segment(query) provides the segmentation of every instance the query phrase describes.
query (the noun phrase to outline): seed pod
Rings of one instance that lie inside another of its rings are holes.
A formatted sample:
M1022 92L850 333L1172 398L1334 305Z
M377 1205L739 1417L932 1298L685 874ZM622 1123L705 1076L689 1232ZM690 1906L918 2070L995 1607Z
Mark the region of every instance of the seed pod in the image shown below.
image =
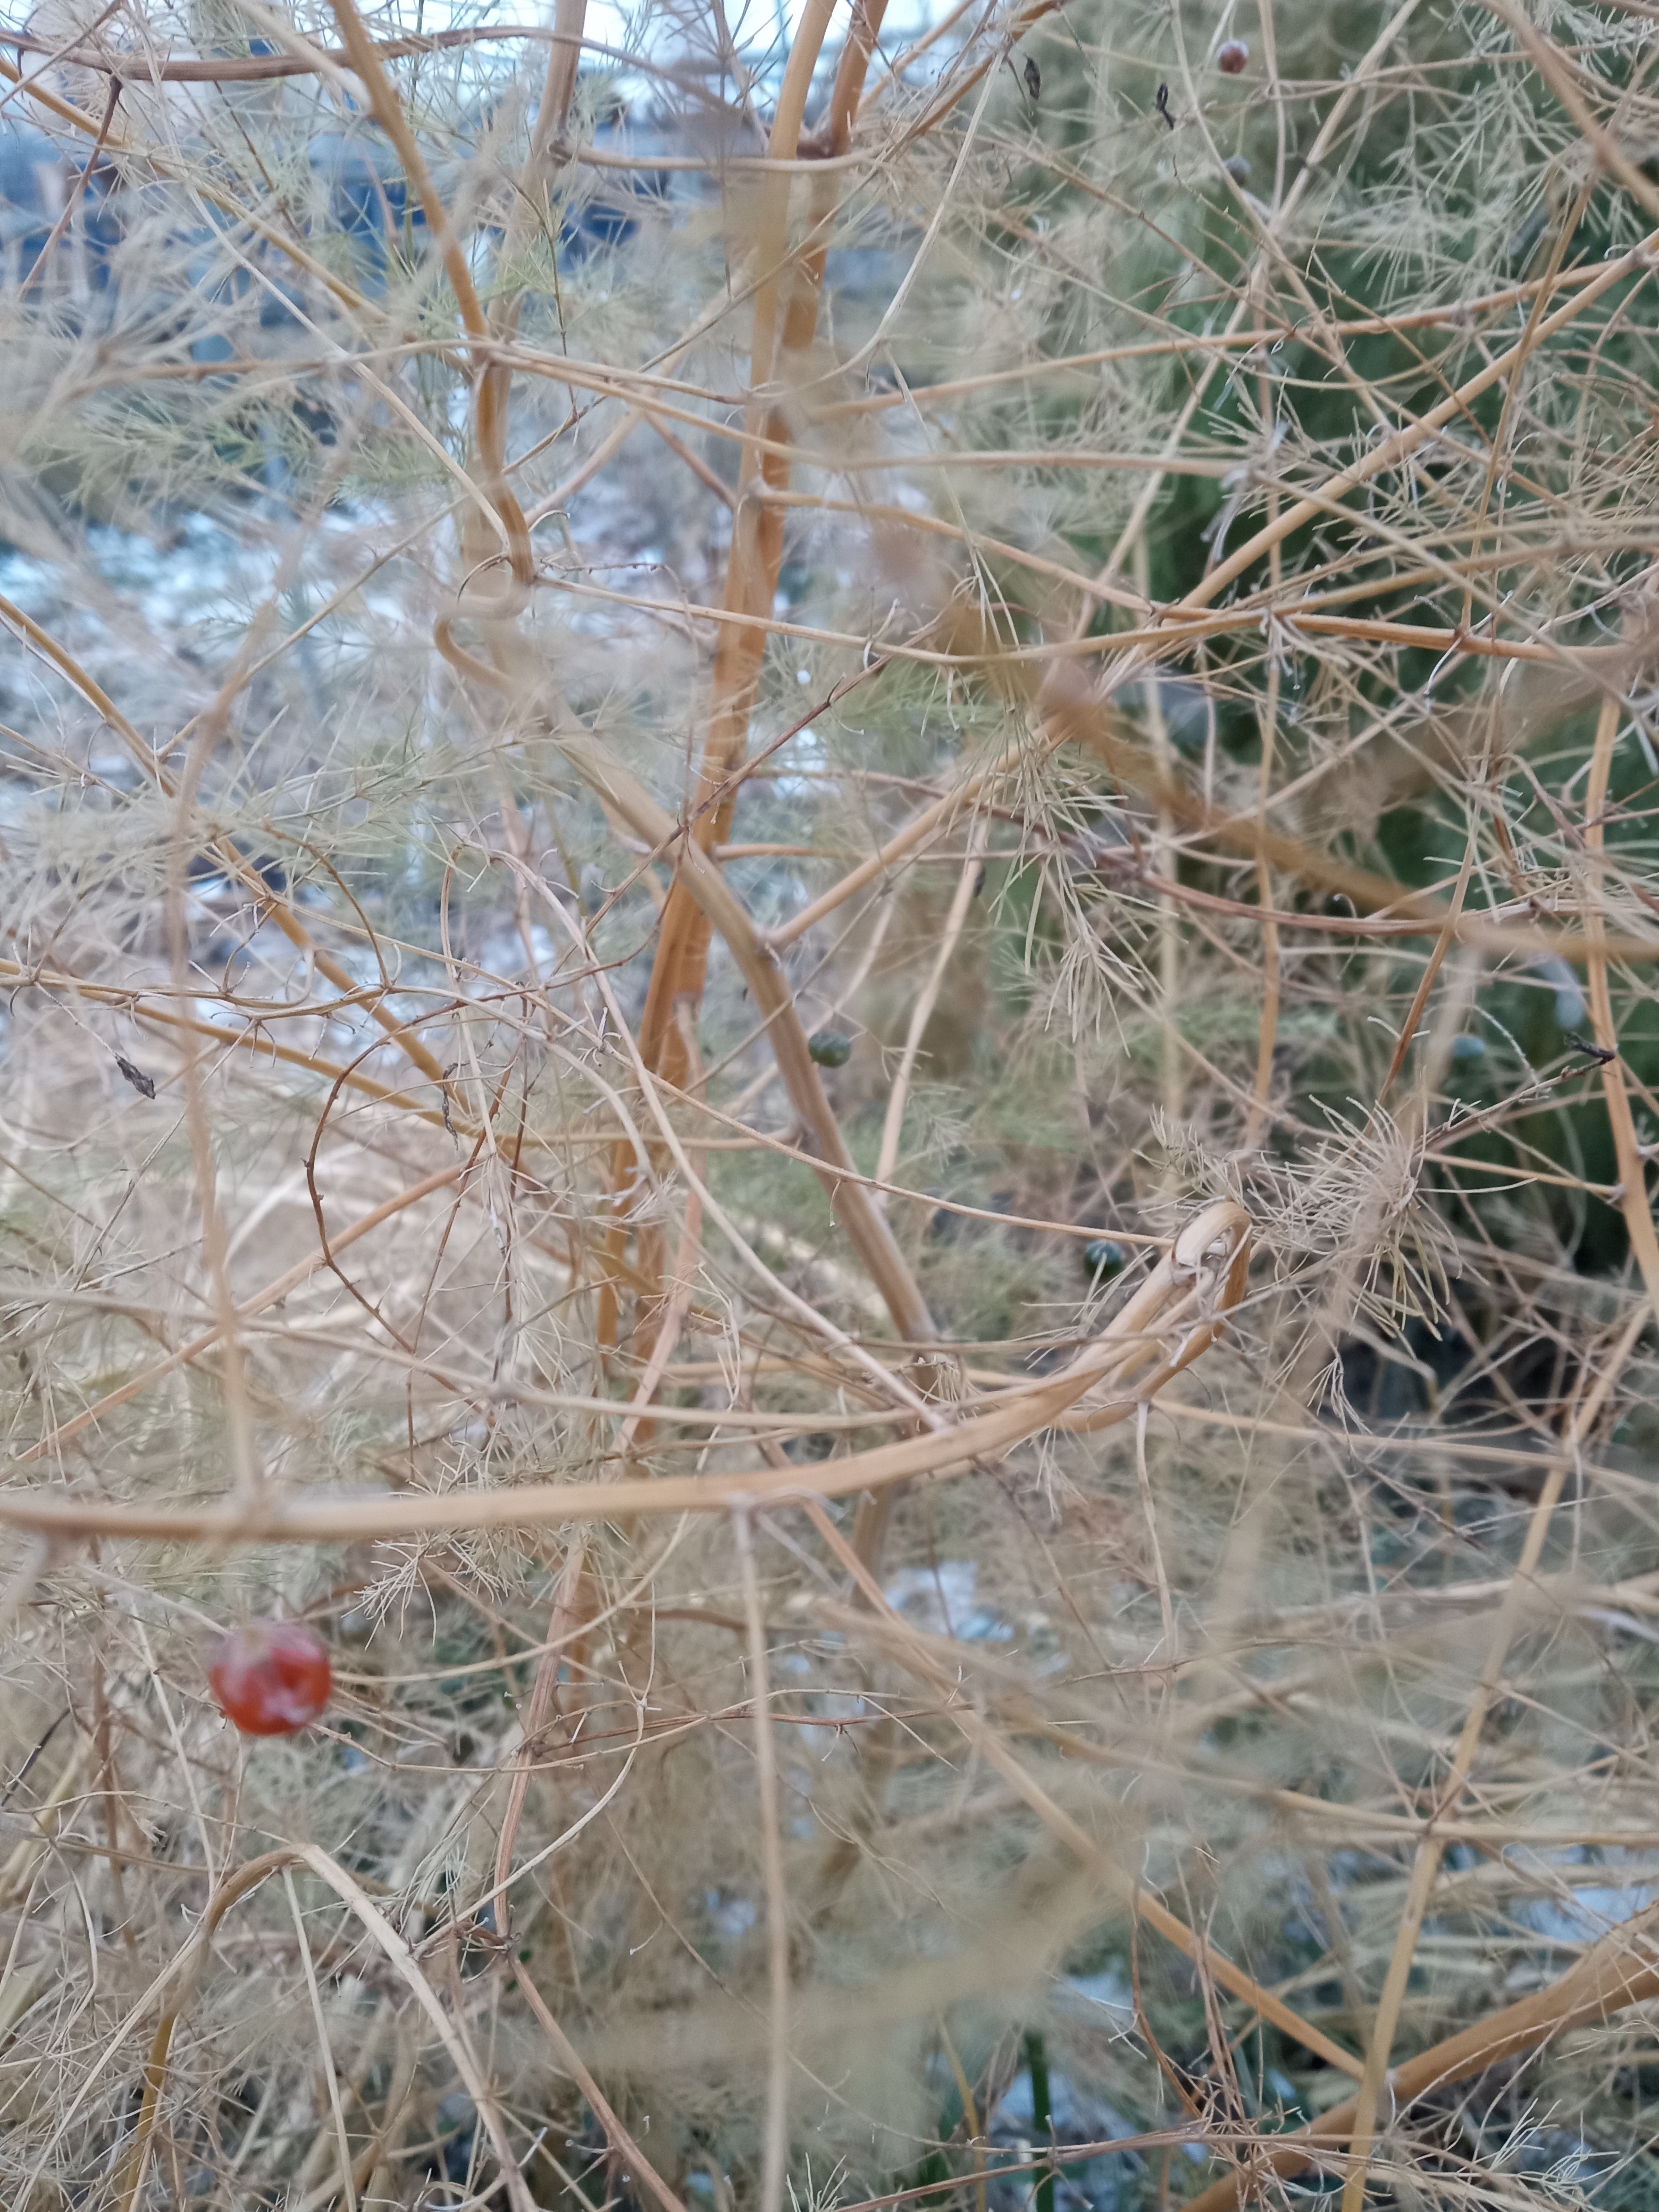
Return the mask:
M1249 58L1249 50L1247 41L1232 38L1224 42L1218 49L1215 57L1216 65L1224 74L1236 76L1244 70Z
M845 1032L825 1028L815 1033L809 1038L808 1048L811 1058L819 1066L835 1068L845 1066L850 1058L854 1042Z
M1109 1279L1121 1271L1126 1263L1127 1255L1123 1246L1114 1239L1100 1237L1091 1240L1083 1247L1083 1258L1092 1284Z
M254 1622L232 1630L221 1642L209 1671L210 1684L222 1711L244 1735L267 1736L295 1733L314 1720L326 1705L331 1689L331 1667L326 1647L313 1630L301 1623Z

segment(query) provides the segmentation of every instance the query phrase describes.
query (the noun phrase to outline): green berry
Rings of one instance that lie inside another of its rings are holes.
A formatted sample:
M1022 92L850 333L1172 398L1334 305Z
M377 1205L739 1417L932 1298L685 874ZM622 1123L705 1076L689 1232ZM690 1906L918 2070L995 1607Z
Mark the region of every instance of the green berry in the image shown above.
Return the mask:
M809 1054L814 1063L825 1067L840 1067L847 1064L852 1054L853 1040L845 1033L836 1030L825 1029L814 1033L809 1041Z

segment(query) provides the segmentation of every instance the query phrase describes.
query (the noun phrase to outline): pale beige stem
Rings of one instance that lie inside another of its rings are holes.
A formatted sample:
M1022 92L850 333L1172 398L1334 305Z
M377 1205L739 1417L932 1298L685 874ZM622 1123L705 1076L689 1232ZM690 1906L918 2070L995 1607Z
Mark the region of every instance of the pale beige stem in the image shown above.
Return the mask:
M781 2212L786 2175L788 2134L789 1988L787 1903L782 1856L778 1771L771 1712L767 1644L749 1510L739 1504L732 1514L747 1630L768 1945L770 2023L760 2212Z
M1179 1030L1180 926L1176 902L1167 890L1158 897L1158 1009L1160 1033L1160 1072L1163 1111L1172 1133L1181 1118L1184 1095L1184 1071ZM1151 752L1160 775L1168 780L1173 769L1166 719L1156 673L1149 673L1145 688ZM1173 821L1167 807L1158 808L1152 842L1153 866L1158 874L1168 881L1176 875ZM1144 601L1149 598L1149 563L1144 538L1134 545L1135 586ZM1174 1194L1166 1173L1165 1197Z
M266 1492L254 1513L223 1506L193 1509L112 1504L67 1497L54 1487L0 1486L0 1524L54 1536L120 1535L186 1541L327 1542L411 1536L440 1529L534 1528L635 1515L729 1512L734 1504L788 1497L835 1498L884 1488L928 1474L961 1473L1061 1421L1086 1395L1110 1386L1118 1393L1086 1416L1091 1431L1122 1421L1208 1350L1245 1291L1251 1241L1249 1216L1231 1201L1220 1201L1190 1220L1135 1294L1063 1369L1000 1395L984 1412L952 1424L939 1414L927 1431L823 1463L729 1478L710 1474L614 1482L555 1482L364 1500L291 1501Z
M686 2205L665 2180L614 2111L585 2061L521 1966L515 1972L515 1985L525 1997L554 2048L557 2065L574 2081L626 2171L648 2189L663 2212L687 2212Z
M680 878L690 897L726 939L765 1022L791 1099L824 1164L818 1170L837 1215L907 1340L925 1344L935 1334L932 1320L914 1276L870 1191L836 1172L854 1165L823 1085L798 1009L781 967L715 865L599 739L583 732L560 736L560 747L599 795L655 850L677 851Z
M1602 903L1606 880L1602 867L1605 838L1604 817L1614 746L1623 713L1622 701L1610 693L1602 702L1586 790L1584 840L1595 873L1587 887L1583 912L1588 994L1596 1045L1613 1056L1602 1061L1601 1076L1620 1180L1620 1202L1629 1239L1655 1317L1659 1320L1659 1241L1646 1191L1646 1168L1634 1123L1619 1048L1608 981Z
M968 850L931 969L914 1007L900 1062L886 1109L875 1180L884 1184L892 1181L898 1157L906 1101L927 1028L933 1012L946 970L962 936L983 862L987 830L982 818L975 821L970 834Z
M1263 1000L1255 1087L1243 1137L1243 1150L1252 1151L1259 1145L1270 1106L1274 1054L1277 1045L1282 984L1279 924L1274 918L1272 872L1264 854L1256 860L1257 902L1263 911L1262 931ZM1258 787L1260 824L1265 832L1273 789L1280 693L1280 655L1270 647L1267 657L1266 689L1259 720L1261 755ZM1285 103L1275 93L1278 132L1274 221L1282 195L1286 138ZM1265 0L1261 15L1269 77L1277 83L1273 10ZM1265 374L1257 380L1258 407L1263 423L1273 422L1276 404L1273 382ZM1276 601L1282 584L1282 548L1276 544L1270 556L1269 588ZM1267 492L1268 521L1276 519L1280 495L1276 485ZM1261 320L1259 285L1252 287L1259 325Z
M578 1532L561 1568L545 1644L523 1717L521 1740L514 1760L496 1850L492 1896L498 1932L505 1938L510 1936L510 1891L514 1850L542 1737L556 1704L560 1668L579 1614L580 1587L586 1561L588 1540L586 1531Z
M1136 1415L1136 1463L1138 1484L1160 1610L1162 1667L1165 1686L1172 1682L1180 1656L1174 1605L1158 1534L1155 1497L1146 1450L1150 1407L1143 1401Z
M352 2158L337 2069L328 2036L313 1959L290 1868L285 1865L281 1873L301 1960L318 2043L321 2067L325 2076L335 2130L339 2161L339 2188L349 2212L356 2212L356 2193Z

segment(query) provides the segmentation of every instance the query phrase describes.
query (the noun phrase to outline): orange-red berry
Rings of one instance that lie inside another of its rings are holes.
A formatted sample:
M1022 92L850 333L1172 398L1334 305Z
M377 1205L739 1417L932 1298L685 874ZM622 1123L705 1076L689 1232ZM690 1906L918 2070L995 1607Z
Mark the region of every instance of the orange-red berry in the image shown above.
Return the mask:
M245 1734L258 1736L292 1734L313 1722L325 1707L331 1690L331 1668L327 1649L312 1629L298 1623L257 1622L231 1630L221 1642L210 1668L210 1684L224 1714Z
M1233 39L1224 42L1217 51L1215 59L1217 67L1224 74L1236 75L1242 73L1246 67L1249 56L1249 44L1242 40Z

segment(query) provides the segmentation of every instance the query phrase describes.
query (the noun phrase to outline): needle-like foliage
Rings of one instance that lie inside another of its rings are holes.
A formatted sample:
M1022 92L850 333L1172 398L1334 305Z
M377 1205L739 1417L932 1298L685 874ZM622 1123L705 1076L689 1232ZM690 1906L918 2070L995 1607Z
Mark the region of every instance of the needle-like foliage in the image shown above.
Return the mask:
M1656 787L1659 785L1659 52L1652 7L1500 0L997 0L900 17L878 0L734 12L727 0L361 12L357 0L53 0L9 19L0 69L0 2200L17 2212L366 2207L1148 2212L1182 2205L1651 2207L1659 1924L1651 1708L1659 1608ZM290 1736L239 1737L207 1680L227 1627L303 1619L331 1652L331 1701Z

